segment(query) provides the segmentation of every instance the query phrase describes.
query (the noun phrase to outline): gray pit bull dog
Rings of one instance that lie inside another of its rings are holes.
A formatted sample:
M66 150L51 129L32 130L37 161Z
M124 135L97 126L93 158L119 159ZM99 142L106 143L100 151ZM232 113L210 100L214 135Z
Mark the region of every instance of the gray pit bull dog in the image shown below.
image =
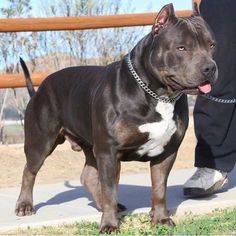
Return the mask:
M81 177L81 182L93 196L98 208L102 210L100 232L104 233L119 232L118 212L126 208L117 202L117 192L120 173L120 161L150 161L152 188L152 206L151 211L152 225L163 224L174 225L166 208L166 191L167 179L188 124L188 115L187 94L208 93L217 78L217 67L213 57L215 46L214 36L195 8L193 16L187 17L176 17L171 3L163 7L156 18L151 32L146 36L121 60L105 66L82 66L66 68L51 75L43 82L36 93L34 92L27 68L22 60L22 64L28 85L28 89L32 97L27 107L25 117L25 153L27 161L24 171L21 192L15 208L16 214L20 216L30 215L34 212L32 191L36 175L47 156L51 154L57 145L67 140L71 143L73 150L83 150L86 158L86 162Z

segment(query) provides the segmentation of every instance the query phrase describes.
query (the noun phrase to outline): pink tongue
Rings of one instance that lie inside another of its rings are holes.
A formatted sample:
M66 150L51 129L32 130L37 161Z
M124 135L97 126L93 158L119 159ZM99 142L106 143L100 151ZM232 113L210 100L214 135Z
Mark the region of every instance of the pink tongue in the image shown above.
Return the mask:
M211 90L211 84L209 83L205 84L203 84L198 86L198 88L202 93L206 93L205 94L210 92Z

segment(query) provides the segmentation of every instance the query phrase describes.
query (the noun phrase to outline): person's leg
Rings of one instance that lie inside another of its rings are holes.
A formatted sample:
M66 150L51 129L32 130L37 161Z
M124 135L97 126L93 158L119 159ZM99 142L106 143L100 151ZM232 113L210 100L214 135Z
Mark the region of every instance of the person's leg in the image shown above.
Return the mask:
M227 182L227 172L230 172L234 168L236 161L236 145L234 145L236 124L236 104L223 104L214 102L200 96L197 100L194 111L194 118L195 132L198 142L195 151L195 166L197 169L193 175L184 185L184 195L194 197L209 195L221 189Z
M227 181L227 177L226 172L230 172L234 168L236 161L236 147L235 142L236 136L235 132L236 128L236 104L215 102L201 96L200 95L197 99L194 111L194 118L195 132L197 140L197 145L195 151L195 165L197 169L196 173L184 184L184 194L190 196L195 196L210 194L220 189ZM236 69L235 65L236 61L236 22L232 20L235 14L234 10L236 6L236 0L202 0L200 6L200 12L211 28L215 35L217 46L217 50L215 55L215 59L218 65L219 75L218 81L211 91L211 95L220 99L232 99L236 98Z
M194 122L195 134L197 139L197 143L195 151L195 167L205 167L218 170L225 172L229 172L233 169L236 162L236 147L235 143L236 135L236 104L228 104L215 102L201 96L200 95L197 99L194 110Z

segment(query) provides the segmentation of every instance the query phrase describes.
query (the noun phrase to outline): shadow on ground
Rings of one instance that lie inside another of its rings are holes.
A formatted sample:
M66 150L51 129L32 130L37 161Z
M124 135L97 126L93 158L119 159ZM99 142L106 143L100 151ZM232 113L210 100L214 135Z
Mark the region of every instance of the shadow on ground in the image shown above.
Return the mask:
M151 208L151 187L146 186L130 185L121 184L119 187L119 191L118 198L120 203L126 206L128 211L131 212L139 208ZM64 184L68 189L68 190L59 193L45 202L38 203L35 207L36 211L45 206L54 205L58 205L75 200L79 198L87 198L90 202L88 205L93 207L97 209L96 205L91 196L83 186L74 186L70 184L67 180ZM170 209L177 209L179 205L188 200L188 199L183 196L182 189L182 185L174 185L168 187L167 192L167 207ZM236 187L236 181L234 181L236 177L236 173L232 172L229 176L230 181L226 189L221 191L229 191L227 190ZM195 199L198 201L206 200L210 200L216 197L216 195L212 195L205 198L201 198ZM175 210L172 212L175 213Z

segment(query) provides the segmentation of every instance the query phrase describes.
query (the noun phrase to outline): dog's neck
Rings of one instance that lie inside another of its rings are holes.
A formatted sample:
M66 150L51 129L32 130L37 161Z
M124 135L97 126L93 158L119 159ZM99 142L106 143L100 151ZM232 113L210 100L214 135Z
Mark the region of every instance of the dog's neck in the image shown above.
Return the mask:
M151 73L149 72L151 71L146 68L148 63L149 63L148 59L150 55L151 47L152 42L153 38L152 34L150 33L142 39L140 41L133 49L130 53L130 59L132 63L132 65L135 71L145 84L155 93L159 96L164 96L171 97L175 96L176 92L168 91L168 90L167 86L162 83L161 84L160 75L156 73Z

